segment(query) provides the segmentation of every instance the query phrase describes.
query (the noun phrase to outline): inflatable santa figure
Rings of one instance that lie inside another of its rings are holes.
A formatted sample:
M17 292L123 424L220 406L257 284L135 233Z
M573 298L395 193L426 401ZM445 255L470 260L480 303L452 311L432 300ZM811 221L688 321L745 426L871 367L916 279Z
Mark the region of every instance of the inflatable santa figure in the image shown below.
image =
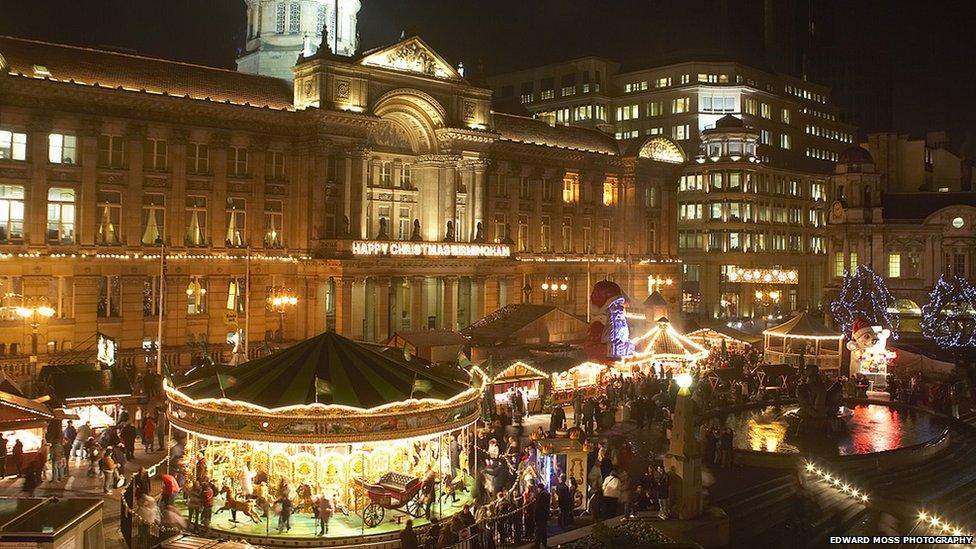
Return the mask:
M851 340L847 343L847 347L851 352L851 371L867 376L879 388L884 386L889 362L895 358L896 353L887 349L886 345L891 333L888 329L878 326L873 326L859 317L853 322Z
M633 354L634 346L629 337L629 329L625 314L626 295L616 283L604 280L595 284L590 294L591 321L584 344L584 350L591 360L603 362L613 362Z

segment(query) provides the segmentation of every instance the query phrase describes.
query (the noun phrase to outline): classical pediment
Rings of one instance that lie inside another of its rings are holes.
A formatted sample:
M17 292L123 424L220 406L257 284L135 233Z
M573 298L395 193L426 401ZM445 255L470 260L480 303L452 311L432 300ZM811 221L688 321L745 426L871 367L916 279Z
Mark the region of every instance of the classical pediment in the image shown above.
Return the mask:
M360 65L380 67L403 72L422 74L436 78L450 80L462 80L461 75L445 60L418 37L411 37L390 46L365 54L359 61Z

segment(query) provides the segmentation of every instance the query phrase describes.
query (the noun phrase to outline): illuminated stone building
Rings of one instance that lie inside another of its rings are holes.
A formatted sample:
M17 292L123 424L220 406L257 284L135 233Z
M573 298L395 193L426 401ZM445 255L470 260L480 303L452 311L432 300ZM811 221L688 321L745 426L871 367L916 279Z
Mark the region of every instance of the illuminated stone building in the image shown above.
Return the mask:
M471 84L417 37L354 57L337 56L323 48L294 67L294 81L109 52L0 37L0 283L9 300L44 296L57 312L39 325L40 352L90 348L96 331L120 339L123 365L140 368L151 363L156 339L161 243L165 245L163 355L172 368L187 365L190 352L206 341L210 354L229 356L228 335L238 328L247 331L252 354L283 325L284 340L300 340L329 329L354 338L383 342L393 333L427 328L458 329L511 302L550 303L585 319L591 283L612 277L639 303L662 280L678 280L676 190L684 153L670 138L655 135L620 146L612 136L593 130L491 112L491 91ZM21 319L7 315L0 323L0 340L8 371L22 375L28 345L31 328ZM266 299L284 292L298 297L296 305L271 308ZM679 307L677 284L661 289L672 308Z
M712 317L755 316L818 308L822 298L825 245L824 241L827 177L769 166L756 155L758 130L744 125L741 119L728 114L716 122L715 127L702 132L701 149L694 162L688 164L680 179L678 197L679 253L684 263L683 310Z
M906 188L931 189L932 172L925 169L898 174L890 172L895 162L876 161L873 152L891 153L890 149L876 149L875 145L884 137L870 136L871 151L861 147L853 147L843 152L831 180L831 202L827 222L827 241L828 273L825 301L834 300L841 289L844 273L864 264L883 277L896 301L903 331L917 331L921 309L929 300L929 292L942 274L954 275L976 280L976 192L941 192L930 190L906 192ZM947 178L939 185L959 189L959 180ZM915 173L914 183L907 180L906 173Z
M831 103L829 88L784 74L768 72L734 62L689 62L653 67L631 67L602 58L591 56L495 76L488 79L499 105L519 105L530 113L558 124L573 124L602 128L619 139L637 139L652 135L663 135L674 139L687 151L697 151L702 133L727 114L734 114L758 132L757 157L774 167L828 174L837 160L838 153L856 141L855 128L838 120L837 107Z

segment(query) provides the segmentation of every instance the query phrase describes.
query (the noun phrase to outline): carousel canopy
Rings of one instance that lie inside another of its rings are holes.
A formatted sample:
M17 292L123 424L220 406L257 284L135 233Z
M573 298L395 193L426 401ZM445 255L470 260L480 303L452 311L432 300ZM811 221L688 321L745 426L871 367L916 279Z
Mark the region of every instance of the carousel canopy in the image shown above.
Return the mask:
M421 366L395 360L333 332L326 332L293 346L264 357L244 363L226 372L192 382L180 388L181 392L194 399L226 398L272 408L320 403L362 408L371 408L415 398L449 399L468 389L467 385L434 375Z
M820 322L806 312L801 312L789 320L777 326L765 330L763 334L782 337L816 339L823 339L828 338L839 339L843 337L840 333L835 332L827 328Z
M645 357L652 356L671 357L694 360L707 356L707 350L697 343L677 332L666 318L661 317L657 322L655 326L645 334L634 340L637 355Z

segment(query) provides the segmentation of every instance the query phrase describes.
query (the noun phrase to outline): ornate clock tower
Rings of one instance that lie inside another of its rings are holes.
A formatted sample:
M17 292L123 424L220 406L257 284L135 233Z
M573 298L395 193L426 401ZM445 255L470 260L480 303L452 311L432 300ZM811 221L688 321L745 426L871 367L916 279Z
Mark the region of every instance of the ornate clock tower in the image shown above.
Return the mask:
M245 51L237 61L238 71L292 80L294 67L300 55L310 56L316 52L322 42L323 28L327 31L329 49L338 55L353 56L358 46L357 19L361 4L361 0L245 0L247 8L247 38Z

